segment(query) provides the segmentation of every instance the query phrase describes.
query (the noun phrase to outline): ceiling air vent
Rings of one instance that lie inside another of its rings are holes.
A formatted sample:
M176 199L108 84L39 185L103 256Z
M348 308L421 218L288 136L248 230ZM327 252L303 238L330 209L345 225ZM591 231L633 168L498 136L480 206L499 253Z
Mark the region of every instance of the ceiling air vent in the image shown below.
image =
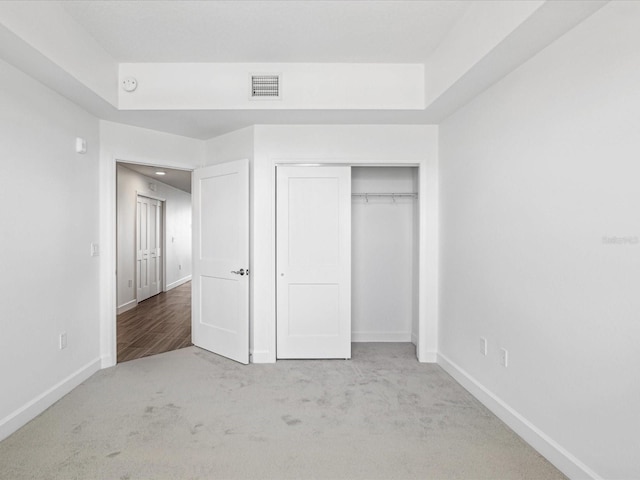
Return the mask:
M251 99L273 100L281 98L280 93L280 74L251 74Z

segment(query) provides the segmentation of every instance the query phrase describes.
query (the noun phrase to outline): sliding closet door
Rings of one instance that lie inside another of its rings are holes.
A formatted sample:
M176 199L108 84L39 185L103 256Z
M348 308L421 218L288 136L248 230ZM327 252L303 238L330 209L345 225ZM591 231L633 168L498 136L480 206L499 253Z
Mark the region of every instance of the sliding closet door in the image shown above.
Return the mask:
M305 167L283 166L277 168L277 358L351 358L351 167Z

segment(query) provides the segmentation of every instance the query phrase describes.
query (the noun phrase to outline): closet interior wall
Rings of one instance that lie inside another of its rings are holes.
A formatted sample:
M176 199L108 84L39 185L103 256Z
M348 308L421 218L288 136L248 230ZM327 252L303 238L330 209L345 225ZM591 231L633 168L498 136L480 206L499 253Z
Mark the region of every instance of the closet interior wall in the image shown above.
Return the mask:
M398 193L409 194L418 192L418 167L352 167L352 342L416 342L418 323L418 205L417 196L376 196L381 193Z

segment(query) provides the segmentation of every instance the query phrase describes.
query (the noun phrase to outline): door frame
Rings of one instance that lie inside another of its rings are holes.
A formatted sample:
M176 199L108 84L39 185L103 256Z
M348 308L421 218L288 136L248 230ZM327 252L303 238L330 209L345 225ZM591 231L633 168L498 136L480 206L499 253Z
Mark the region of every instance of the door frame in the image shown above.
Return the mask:
M387 160L379 161L348 159L333 159L307 160L300 158L289 159L272 159L269 166L271 178L272 245L269 275L271 279L272 311L269 328L271 354L269 360L275 363L277 356L277 290L275 285L277 265L276 260L277 233L276 224L276 169L278 165L287 166L326 166L391 167L418 167L418 207L419 211L418 240L419 269L418 274L418 328L415 340L417 358L419 362L432 363L437 362L438 307L438 180L426 158L419 161Z
M134 158L127 158L107 153L101 153L99 168L100 186L99 198L100 232L99 280L100 288L99 314L100 332L100 355L101 369L117 365L117 280L116 276L117 262L117 205L117 166L118 162L188 171L192 171L198 167L181 164L161 161L151 162Z
M161 266L162 270L161 281L161 292L166 292L166 257L165 253L166 241L166 199L158 196L152 195L144 191L140 191L136 189L136 200L140 196L160 201L162 206L161 215L160 247L162 253ZM139 302L137 293L138 271L136 261L136 266L134 269L134 273L136 289L136 306ZM136 239L139 234L138 230L139 224L138 212L136 208ZM117 279L117 271L116 273L116 281Z

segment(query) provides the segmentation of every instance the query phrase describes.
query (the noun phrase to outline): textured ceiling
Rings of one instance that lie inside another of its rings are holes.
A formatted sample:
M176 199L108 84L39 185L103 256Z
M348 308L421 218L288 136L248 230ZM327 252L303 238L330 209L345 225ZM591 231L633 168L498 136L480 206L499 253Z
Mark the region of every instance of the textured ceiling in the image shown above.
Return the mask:
M272 1L86 1L64 1L59 3L73 19L84 28L119 62L339 62L380 63L423 63L468 7L470 3L462 1L348 1Z

